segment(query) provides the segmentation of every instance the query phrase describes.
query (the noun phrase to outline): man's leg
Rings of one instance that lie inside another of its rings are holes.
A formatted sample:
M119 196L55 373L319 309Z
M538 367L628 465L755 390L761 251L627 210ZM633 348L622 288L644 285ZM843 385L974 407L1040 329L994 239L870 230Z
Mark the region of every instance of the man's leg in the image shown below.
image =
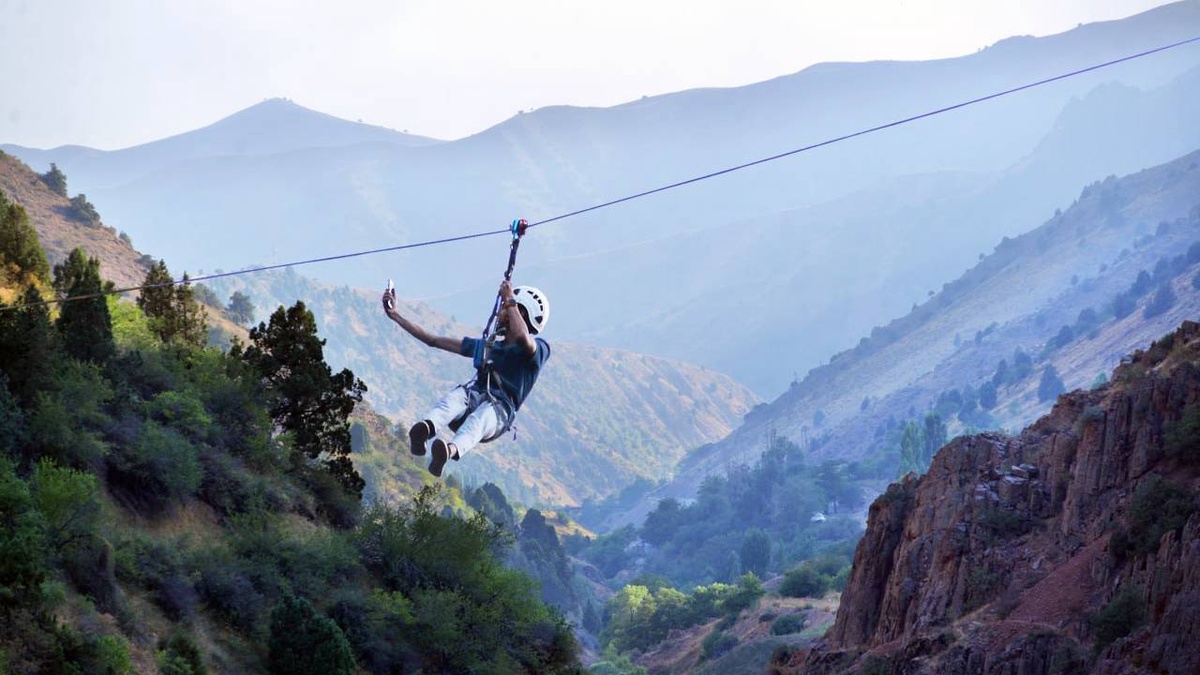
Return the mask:
M410 443L410 450L414 455L423 456L425 452L425 447L428 440L435 437L438 429L447 428L450 422L467 412L468 396L465 388L460 386L454 388L440 399L426 414L423 419L415 424L409 431Z
M500 423L496 408L491 402L484 401L466 418L449 445L437 438L431 446L432 455L429 470L434 476L440 476L447 460L452 459L456 460L479 444L485 438L489 438L499 430Z

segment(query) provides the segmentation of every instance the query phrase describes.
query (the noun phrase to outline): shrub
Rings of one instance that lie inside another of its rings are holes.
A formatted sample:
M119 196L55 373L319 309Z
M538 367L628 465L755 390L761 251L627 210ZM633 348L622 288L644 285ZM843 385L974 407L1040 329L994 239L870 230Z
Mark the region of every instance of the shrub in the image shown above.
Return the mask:
M159 648L156 658L159 669L160 675L206 675L207 670L204 665L201 653L197 645L187 633L177 628L164 640L160 641Z
M1147 617L1146 607L1141 595L1141 589L1125 587L1114 598L1091 618L1092 633L1096 640L1095 649L1099 652L1113 642L1128 635L1145 622Z
M721 630L713 630L702 642L702 660L706 660L716 658L728 652L738 645L737 637Z
M108 459L112 475L130 503L154 510L161 510L194 494L201 482L202 472L195 448L180 434L153 421L146 421L134 442L114 449Z
M351 675L354 671L354 662L349 643L342 632L333 621L317 612L308 600L288 595L284 597L271 614L268 668L271 673L282 675Z
M774 635L786 635L800 632L804 629L805 615L802 613L791 614L785 615L774 621L771 627L771 633Z
M816 570L812 564L806 563L785 573L779 591L782 596L789 597L822 597L830 586L830 579Z
M1165 428L1165 441L1164 450L1169 457L1177 458L1189 463L1200 461L1200 404L1192 404L1184 409L1180 420L1167 424Z
M1145 555L1157 549L1162 536L1173 530L1180 530L1196 510L1196 501L1193 495L1178 485L1157 475L1153 475L1136 487L1129 511L1129 530L1118 530L1110 543L1110 549L1118 559L1131 554L1135 556Z

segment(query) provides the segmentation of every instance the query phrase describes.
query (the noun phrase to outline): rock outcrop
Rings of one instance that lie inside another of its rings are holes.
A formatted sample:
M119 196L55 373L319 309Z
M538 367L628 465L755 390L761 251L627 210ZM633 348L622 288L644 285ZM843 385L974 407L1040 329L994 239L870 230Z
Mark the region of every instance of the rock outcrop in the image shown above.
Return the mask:
M1178 330L1125 360L1108 386L1062 395L1051 412L1016 437L990 433L957 439L940 450L926 475L893 484L873 505L834 626L816 647L771 665L777 673L901 673L1042 674L1071 672L1200 674L1200 426L1200 324L1185 322Z

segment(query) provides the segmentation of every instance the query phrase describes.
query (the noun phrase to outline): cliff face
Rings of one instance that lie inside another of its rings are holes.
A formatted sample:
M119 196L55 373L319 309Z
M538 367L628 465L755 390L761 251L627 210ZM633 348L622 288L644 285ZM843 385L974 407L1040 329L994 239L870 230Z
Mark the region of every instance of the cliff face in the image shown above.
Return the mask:
M1124 361L1107 387L1063 395L1050 413L1016 437L988 434L959 438L940 450L926 475L894 484L873 504L834 626L817 647L772 666L780 673L885 672L922 673L1200 673L1200 446L1200 324L1186 321L1180 329Z

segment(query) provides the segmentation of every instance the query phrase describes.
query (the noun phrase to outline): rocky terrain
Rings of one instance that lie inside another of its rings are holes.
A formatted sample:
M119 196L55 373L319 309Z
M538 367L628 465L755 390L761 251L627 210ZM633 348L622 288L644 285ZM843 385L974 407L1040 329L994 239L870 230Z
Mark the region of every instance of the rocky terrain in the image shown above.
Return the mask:
M1097 673L1200 673L1200 512L1200 324L1188 321L1173 333L1125 359L1107 386L1063 395L1050 413L1017 436L986 434L959 438L940 450L925 476L910 475L875 500L833 628L812 650L778 653L771 666L775 673Z

